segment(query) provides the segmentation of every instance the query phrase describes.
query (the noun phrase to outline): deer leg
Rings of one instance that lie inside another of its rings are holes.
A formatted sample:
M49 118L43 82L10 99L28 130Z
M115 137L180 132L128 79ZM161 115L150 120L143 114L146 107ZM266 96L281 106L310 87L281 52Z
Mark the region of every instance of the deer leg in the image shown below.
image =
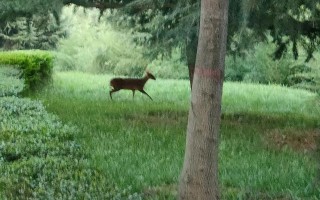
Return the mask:
M152 100L154 100L142 89L138 91L140 91L140 92L146 95Z
M133 98L134 100L135 90L132 90L133 94Z
M121 89L114 89L109 92L109 93L111 100L113 100L112 97L112 93L115 92L119 91Z

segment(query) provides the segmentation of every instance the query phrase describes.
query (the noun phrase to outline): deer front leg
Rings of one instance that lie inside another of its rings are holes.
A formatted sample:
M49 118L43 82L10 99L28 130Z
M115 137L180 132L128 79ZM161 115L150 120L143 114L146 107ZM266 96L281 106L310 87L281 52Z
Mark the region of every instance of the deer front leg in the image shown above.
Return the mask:
M152 100L154 100L142 89L138 91L140 91L140 92L146 95Z

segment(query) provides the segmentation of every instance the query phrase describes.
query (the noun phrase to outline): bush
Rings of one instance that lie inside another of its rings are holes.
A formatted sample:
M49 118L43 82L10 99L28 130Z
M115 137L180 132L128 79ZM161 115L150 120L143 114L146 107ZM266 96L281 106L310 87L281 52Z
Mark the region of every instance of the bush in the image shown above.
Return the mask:
M25 90L33 90L38 89L44 86L51 79L53 64L53 57L50 52L44 51L38 51L32 50L30 51L16 51L0 52L0 64L16 66L23 72L21 76L25 81Z
M0 100L0 173L0 197L3 199L119 199L130 196L130 190L121 191L108 182L102 172L88 166L87 161L88 157L81 145L76 142L78 131L75 127L61 123L57 117L46 112L45 108L40 102L24 98L12 97L1 97ZM140 199L139 195L135 195L136 199Z
M225 65L226 65L225 70L225 80L230 81L239 81L239 82L244 80L244 78L246 75L250 70L246 63L245 64L245 60L242 58L231 56L226 56Z
M62 18L66 19L64 22L69 32L67 37L59 41L57 52L55 52L56 58L54 68L59 71L70 70L75 70L93 73L103 73L128 76L133 77L141 77L147 67L158 77L163 78L176 78L174 79L188 78L188 70L185 64L181 59L181 53L179 48L176 48L170 56L161 56L152 63L149 49L138 45L134 42L141 36L139 33L127 33L121 32L113 28L109 23L98 23L99 14L99 10L95 9L87 9L85 13L80 9L75 11L72 6L63 8Z
M140 51L138 47L135 48L137 49L131 49L128 53L124 50L120 51L112 48L107 49L104 51L100 52L97 56L94 61L94 64L92 68L93 72L114 74L117 75L121 75L137 77L142 76L147 66L147 61L142 55L142 54L138 52Z
M4 97L0 97L0 142L0 199L120 199L130 196L130 190L121 191L109 183L104 175L99 171L87 165L88 156L80 144L76 142L76 138L79 132L75 127L61 123L59 119L54 115L47 113L45 108L41 102L25 98L19 98L15 96L8 96ZM13 81L4 86L10 86L11 83L16 83L17 76L21 73L13 68L3 66L0 70L1 81ZM16 94L21 88L22 83L20 83L18 89L13 86L1 88L3 94L7 95ZM132 199L142 199L137 193Z
M226 63L226 74L225 79L231 81L241 81L266 84L272 83L277 84L282 84L286 85L288 76L291 75L291 67L293 63L292 59L284 57L279 60L273 60L271 56L274 50L274 46L269 44L264 43L260 43L243 58L236 57L234 58L228 57Z
M110 24L102 23L98 23L99 13L100 13L98 9L87 9L84 14L83 10L79 9L75 11L74 7L70 6L63 9L62 18L67 19L63 22L68 28L68 37L59 41L54 68L61 71L66 70L75 70L93 73L105 73L121 75L136 76L142 75L148 62L146 60L143 55L144 50L133 42L135 36L129 33L120 32L112 28Z
M59 71L69 71L76 70L75 62L74 61L72 57L72 56L62 53L57 52L53 52L54 58L54 64L53 62L54 69L58 70Z
M20 69L19 71L17 67L7 66L0 66L0 97L6 96L10 96L14 95L15 96L21 92L23 90L24 86L24 82L21 78L20 80L19 78L21 74Z
M227 56L226 61L225 79L228 81L243 81L248 82L268 84L270 83L305 89L320 93L320 70L317 61L320 57L320 55L316 55L315 59L306 64L304 61L298 60L293 60L292 55L285 55L279 60L273 60L271 56L274 51L275 46L265 43L261 43L256 45L253 51L244 57L237 57Z
M175 48L171 53L171 55L164 56L160 56L151 63L150 64L148 68L158 77L160 78L179 79L187 79L189 78L188 69L186 63L182 61L181 57L182 57L180 48Z
M317 68L310 68L310 71L306 72L297 73L288 77L289 82L290 86L297 88L300 88L312 91L318 93L320 96L320 69L316 67Z

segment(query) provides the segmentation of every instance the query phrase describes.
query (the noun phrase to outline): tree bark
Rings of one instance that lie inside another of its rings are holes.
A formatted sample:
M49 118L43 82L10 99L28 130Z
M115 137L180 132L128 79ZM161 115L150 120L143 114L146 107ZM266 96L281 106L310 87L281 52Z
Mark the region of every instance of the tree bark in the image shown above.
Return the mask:
M220 198L218 179L218 151L221 108L221 102L223 81L224 69L224 62L226 51L227 30L228 8L228 0L201 0L201 10L200 29L198 46L194 76L192 90L192 95L188 121L186 149L185 154L185 158L179 186L179 199L188 200L216 200Z

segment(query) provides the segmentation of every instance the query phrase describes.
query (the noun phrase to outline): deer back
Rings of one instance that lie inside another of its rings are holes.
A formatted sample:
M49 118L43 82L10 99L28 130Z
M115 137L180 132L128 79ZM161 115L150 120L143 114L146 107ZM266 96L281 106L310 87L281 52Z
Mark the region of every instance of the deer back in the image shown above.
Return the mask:
M124 89L135 90L139 90L143 89L144 86L147 80L148 79L142 79L124 78L115 78L111 80L110 83L111 86L116 89Z

